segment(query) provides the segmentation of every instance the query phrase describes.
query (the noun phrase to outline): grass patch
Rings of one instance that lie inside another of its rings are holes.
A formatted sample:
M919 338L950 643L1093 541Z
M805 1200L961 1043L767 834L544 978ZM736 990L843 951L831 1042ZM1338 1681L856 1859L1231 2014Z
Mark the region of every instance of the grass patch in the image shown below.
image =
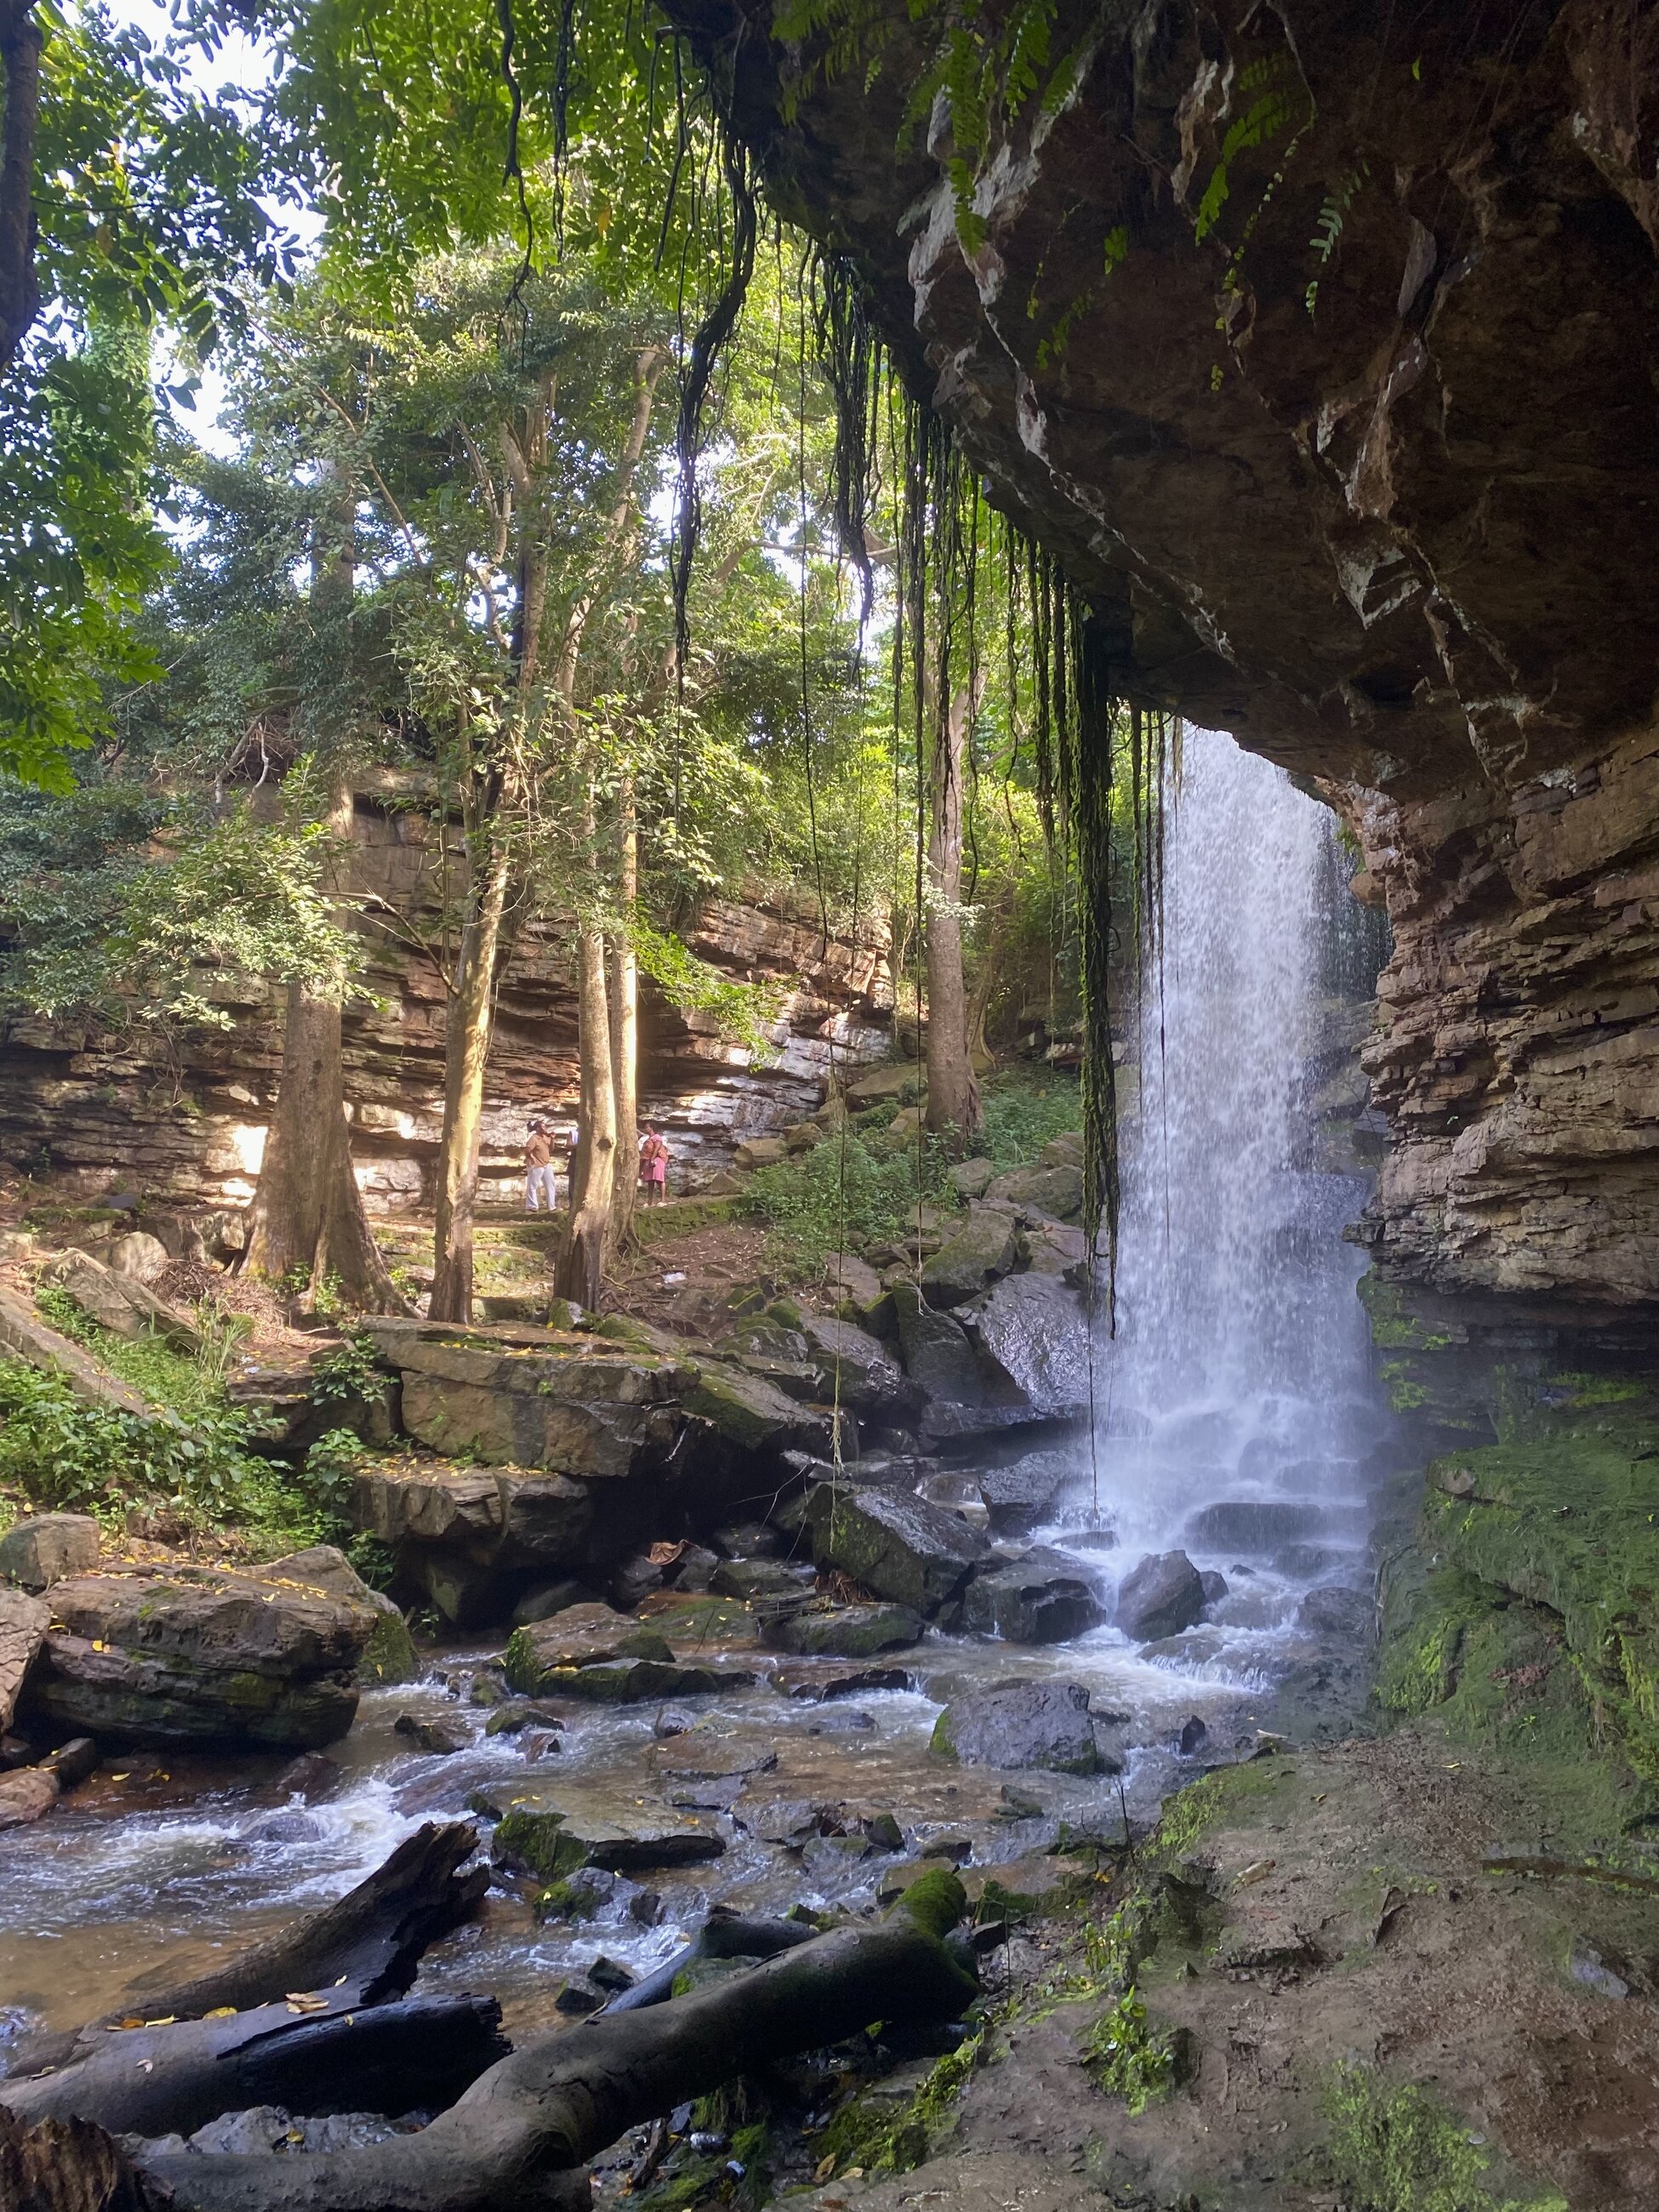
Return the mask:
M896 1149L879 1137L849 1129L844 1139L836 1138L754 1173L744 1193L730 1202L738 1216L769 1226L765 1264L781 1279L803 1281L819 1272L832 1252L843 1249L856 1251L899 1241L912 1224L918 1200L951 1207L957 1200L945 1175L950 1163L943 1145L929 1138L919 1148L910 1142Z
M981 1088L982 1126L971 1148L974 1157L990 1158L1000 1174L1030 1163L1054 1137L1082 1128L1081 1094L1076 1079L1060 1073L1009 1069L988 1078Z
M1391 2091L1367 2068L1342 2064L1332 2075L1324 2102L1331 2125L1330 2159L1352 2212L1570 2212L1566 2198L1557 2195L1521 2197L1498 2195L1487 2185L1492 2157L1451 2112L1414 2085Z

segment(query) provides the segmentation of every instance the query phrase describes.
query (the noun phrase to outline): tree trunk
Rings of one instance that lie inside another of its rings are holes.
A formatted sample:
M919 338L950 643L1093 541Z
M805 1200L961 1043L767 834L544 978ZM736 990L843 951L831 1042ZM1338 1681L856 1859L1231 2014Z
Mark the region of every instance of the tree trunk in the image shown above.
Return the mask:
M450 2104L511 2049L499 2033L500 2006L493 1997L463 1996L408 1999L377 2007L360 2005L347 1990L317 1992L329 2009L307 2016L305 2009L282 2000L227 2017L180 2021L106 2035L78 2063L33 2081L6 2081L5 2101L18 2119L28 2123L79 2117L119 2134L151 2137L191 2133L225 2113L272 2105L307 2116L363 2111L392 2114Z
M639 1187L638 1055L638 969L629 927L638 896L638 835L635 789L631 771L624 771L618 804L621 853L619 890L623 924L612 950L610 999L612 1084L615 1103L615 1177L604 1261L608 1267L628 1242Z
M274 1281L303 1277L313 1297L331 1273L349 1301L368 1311L405 1312L374 1238L352 1166L343 1098L341 1008L337 1000L313 994L296 982L289 988L282 1074L250 1213L244 1268ZM326 823L331 834L343 840L349 835L354 805L349 785L342 781L332 791Z
M556 1271L555 1294L591 1310L598 1306L603 1279L607 1233L613 1200L617 1158L616 1095L613 1077L605 937L598 926L583 926L578 939L579 1030L580 1095L579 1115L580 1175L571 1194L569 1212Z
M962 883L963 811L962 766L966 735L977 707L982 676L973 692L963 688L953 694L935 732L930 769L927 876L929 896L926 930L927 1127L959 1154L980 1123L979 1091L971 1062L963 954Z
M465 1323L471 1319L474 1227L485 1073L493 1030L495 975L508 887L509 861L504 847L492 840L481 883L469 902L472 909L463 929L447 1022L444 1103L434 1241L434 1273L428 1312L433 1319Z
M976 1993L923 1914L901 1910L892 1922L842 1928L715 1987L654 2007L599 2016L591 2024L538 2038L492 2069L422 2132L368 2149L304 2156L164 2155L143 2162L142 2172L172 2190L174 2212L532 2212L586 2203L586 2161L627 2130L743 2073L855 2034L873 2021L918 2024L956 2018Z
M4 75L3 106L0 110L0 370L9 364L39 313L40 303L35 261L39 230L32 199L44 36L34 14L34 0L0 0L0 69Z

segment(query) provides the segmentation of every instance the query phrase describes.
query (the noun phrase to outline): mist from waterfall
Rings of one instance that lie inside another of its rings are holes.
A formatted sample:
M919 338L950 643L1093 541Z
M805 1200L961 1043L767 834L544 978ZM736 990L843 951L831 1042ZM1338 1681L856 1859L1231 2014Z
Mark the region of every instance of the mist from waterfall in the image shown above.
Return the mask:
M1364 1316L1354 1290L1364 1261L1340 1234L1364 1198L1358 1177L1318 1171L1310 1069L1322 1009L1322 956L1331 937L1334 818L1278 769L1213 732L1187 732L1178 791L1166 795L1162 961L1151 958L1141 996L1138 1109L1125 1117L1115 1340L1097 1337L1095 1464L1066 1500L1073 1523L1098 1511L1115 1524L1124 1567L1146 1552L1182 1547L1201 1568L1250 1561L1287 1597L1316 1582L1353 1578L1365 1529L1360 1459L1376 1431Z

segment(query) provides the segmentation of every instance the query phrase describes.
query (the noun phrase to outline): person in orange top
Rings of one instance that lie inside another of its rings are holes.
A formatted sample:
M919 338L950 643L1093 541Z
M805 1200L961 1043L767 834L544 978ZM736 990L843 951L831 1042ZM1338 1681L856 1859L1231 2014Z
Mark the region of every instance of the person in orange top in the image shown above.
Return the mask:
M556 1179L551 1141L542 1121L532 1120L523 1152L525 1171L525 1211L533 1212L543 1204L550 1213L556 1206Z
M650 1206L660 1203L665 1194L666 1172L670 1156L669 1147L657 1127L648 1122L640 1146L639 1173L646 1204Z

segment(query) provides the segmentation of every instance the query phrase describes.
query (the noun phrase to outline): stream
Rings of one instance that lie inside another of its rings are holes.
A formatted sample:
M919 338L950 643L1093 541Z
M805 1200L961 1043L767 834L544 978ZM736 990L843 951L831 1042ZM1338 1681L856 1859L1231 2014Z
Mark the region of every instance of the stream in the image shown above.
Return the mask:
M733 1648L717 1662L757 1669L753 1686L696 1703L695 1731L661 1739L653 1709L569 1706L561 1749L542 1752L537 1781L698 1807L721 1815L723 1857L617 1882L592 1919L538 1924L529 1883L493 1892L483 1918L434 1948L422 1970L422 1988L496 1993L509 2034L547 2018L563 1977L604 1955L639 1973L676 1949L716 1899L763 1911L873 1904L895 1866L943 1845L948 1858L1012 1870L1071 1829L1110 1838L1206 1764L1247 1753L1285 1706L1287 1685L1352 1667L1370 1583L1368 1488L1390 1462L1355 1286L1362 1259L1340 1237L1364 1200L1364 1181L1321 1157L1314 1104L1316 1028L1332 994L1333 821L1278 769L1209 733L1189 732L1166 842L1165 952L1145 993L1140 1111L1127 1137L1116 1337L1095 1346L1097 1427L1038 1541L1073 1553L1109 1601L1118 1576L1146 1552L1180 1547L1228 1584L1198 1627L1139 1649L1109 1626L1061 1646L1032 1650L933 1634L904 1659L915 1686L807 1705L779 1693L754 1649ZM277 1789L283 1760L118 1753L45 1824L0 1836L0 2043L25 2025L74 2026L147 1977L167 1983L343 1892L423 1820L464 1815L474 1792L504 1798L530 1773L520 1737L485 1735L489 1708L471 1697L501 1647L475 1640L434 1654L420 1684L366 1692L353 1730L331 1753L342 1771L332 1796L308 1805ZM1008 1775L934 1759L927 1741L943 1703L1018 1674L1083 1683L1097 1713L1127 1716L1129 1751L1122 1776ZM471 1741L449 1756L416 1750L393 1724L404 1714L463 1724ZM793 1807L837 1804L848 1832L785 1845ZM902 1853L871 1848L856 1819L888 1812L905 1831Z

